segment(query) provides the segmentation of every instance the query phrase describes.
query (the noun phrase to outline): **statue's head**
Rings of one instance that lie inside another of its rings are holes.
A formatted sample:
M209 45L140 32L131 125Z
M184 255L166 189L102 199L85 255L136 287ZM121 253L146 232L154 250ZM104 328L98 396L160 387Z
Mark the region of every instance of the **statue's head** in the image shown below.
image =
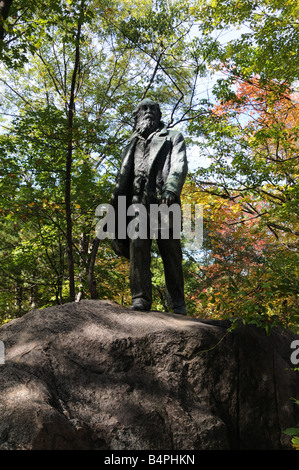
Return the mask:
M161 122L161 116L162 116L159 104L154 101L150 99L143 99L137 106L134 111L133 115L135 119L135 130L146 136L155 131L159 126Z

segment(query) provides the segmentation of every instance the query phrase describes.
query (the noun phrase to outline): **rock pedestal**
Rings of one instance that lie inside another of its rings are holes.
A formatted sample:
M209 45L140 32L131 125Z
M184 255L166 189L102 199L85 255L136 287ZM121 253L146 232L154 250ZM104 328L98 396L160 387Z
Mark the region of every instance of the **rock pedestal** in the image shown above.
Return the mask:
M241 326L232 332L228 331L229 322L224 321L206 321L168 313L131 311L113 302L90 300L32 311L0 328L0 340L5 344L5 364L0 365L0 450L26 449L31 450L81 449L116 450L163 450L290 449L290 438L283 433L286 428L295 426L299 421L299 408L290 398L299 398L299 373L292 370L290 344L296 337L289 332L273 329L269 337L264 330L251 326Z

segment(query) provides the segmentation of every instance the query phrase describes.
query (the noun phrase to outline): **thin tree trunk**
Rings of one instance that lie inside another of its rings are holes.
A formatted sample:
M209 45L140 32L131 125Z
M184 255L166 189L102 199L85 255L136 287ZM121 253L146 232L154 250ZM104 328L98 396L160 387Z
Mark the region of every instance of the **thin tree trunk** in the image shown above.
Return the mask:
M13 0L0 0L0 52L1 50L1 41L3 41L4 37L4 28L3 24L4 22L8 17L10 8L13 2Z
M89 265L88 274L88 285L91 297L91 299L96 299L98 298L98 294L96 286L96 282L94 278L94 267L97 253L99 245L100 240L96 237L93 241L91 252L91 256Z
M76 296L76 302L78 302L84 298L86 294L86 276L88 276L88 272L86 260L88 256L89 239L89 235L82 233L81 236L79 246L80 257L79 266L78 278L79 280L79 289Z
M75 110L75 95L76 83L80 59L80 46L81 28L83 20L83 9L84 1L81 1L81 7L80 16L78 20L78 27L76 37L75 59L74 68L72 76L68 114L68 143L66 163L66 175L65 198L66 221L67 247L68 270L69 278L69 297L70 301L75 301L75 281L74 268L73 245L73 225L72 220L71 197L71 183L72 171L73 149L73 125Z
M68 263L69 285L69 295L70 301L75 301L75 292L74 269L74 259L73 255L72 234L72 222L71 199L71 178L72 156L72 137L69 138L67 157L66 166L66 176L65 199L66 220L67 230L66 228L67 239L67 255ZM72 118L69 122L70 127L72 124Z
M34 309L36 307L37 303L37 298L38 286L36 285L31 285L30 288L30 308Z
M21 284L17 284L16 288L15 289L15 300L14 304L17 310L17 316L21 316L22 312L23 293L23 287Z

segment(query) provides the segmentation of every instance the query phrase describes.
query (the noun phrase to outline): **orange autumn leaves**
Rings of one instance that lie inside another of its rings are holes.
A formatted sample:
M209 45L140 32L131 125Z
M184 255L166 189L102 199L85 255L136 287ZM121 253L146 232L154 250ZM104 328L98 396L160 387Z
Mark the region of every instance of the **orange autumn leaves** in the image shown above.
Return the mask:
M236 143L242 145L242 153L236 154L231 150L225 157L225 147L223 147L221 166L225 162L225 167L220 168L215 151L212 157L215 168L220 170L221 184L215 178L215 187L211 182L211 172L201 170L197 196L204 203L204 216L205 238L201 265L194 271L198 282L195 297L201 315L216 317L233 316L270 323L277 319L288 326L293 320L289 317L298 310L298 287L295 280L298 276L298 210L299 204L298 169L298 137L299 109L298 96L282 83L265 83L256 77L247 82L239 80L229 100L217 104L212 111L216 122L222 122L223 127L219 126L219 142L222 138L221 131L229 126L228 136L235 145L231 149L239 150ZM229 185L236 174L237 169L242 171L235 186ZM217 143L217 133L212 137ZM226 171L225 181L222 168ZM219 144L215 150L222 150Z
M193 194L194 203L203 203L204 229L204 241L202 249L202 255L198 264L189 270L188 276L197 281L196 285L190 294L195 304L199 316L222 318L225 315L232 316L239 313L238 309L240 305L232 291L232 285L237 286L240 290L244 288L244 279L254 278L257 272L263 268L264 252L269 243L269 238L266 233L262 233L257 219L246 217L242 211L242 204L237 201L225 200L217 196L208 194L200 190L191 182L187 182L183 194L183 201L186 194ZM248 292L245 297L252 295Z
M235 94L233 99L214 106L213 113L217 116L222 116L227 115L228 120L232 116L236 125L240 126L243 130L247 129L246 135L254 138L258 132L263 131L265 136L277 142L278 138L284 146L293 144L293 149L298 148L299 104L299 93L293 91L286 85L279 84L274 82L265 84L257 77L247 81L237 81Z

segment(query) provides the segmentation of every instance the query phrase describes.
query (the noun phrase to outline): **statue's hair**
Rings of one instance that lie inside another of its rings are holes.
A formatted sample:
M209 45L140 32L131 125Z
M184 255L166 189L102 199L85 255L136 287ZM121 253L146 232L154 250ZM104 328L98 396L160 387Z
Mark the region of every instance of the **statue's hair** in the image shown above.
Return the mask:
M135 128L137 122L139 111L141 106L148 104L149 105L153 105L157 108L159 117L159 124L161 121L162 114L160 108L160 107L158 103L148 98L146 98L141 101L141 103L140 101L134 110L133 112L133 116L135 121Z

